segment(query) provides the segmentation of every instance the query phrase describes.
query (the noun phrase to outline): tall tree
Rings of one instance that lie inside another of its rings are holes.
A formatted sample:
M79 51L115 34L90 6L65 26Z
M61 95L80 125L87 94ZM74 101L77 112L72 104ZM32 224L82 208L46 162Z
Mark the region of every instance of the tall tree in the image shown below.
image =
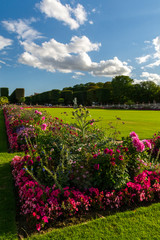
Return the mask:
M132 79L128 76L120 75L122 76L115 76L117 77L113 78L111 84L112 82L113 95L113 99L114 103L124 103L128 101L129 99L130 101L130 94L132 90L132 85L133 87L132 83L134 82L133 79Z

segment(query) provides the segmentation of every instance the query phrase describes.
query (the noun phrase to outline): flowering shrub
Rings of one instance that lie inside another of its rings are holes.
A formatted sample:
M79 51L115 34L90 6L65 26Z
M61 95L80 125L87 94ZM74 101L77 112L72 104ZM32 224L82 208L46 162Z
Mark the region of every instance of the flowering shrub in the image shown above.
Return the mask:
M97 188L92 187L84 191L81 191L77 189L68 187L68 186L62 189L57 189L55 185L50 187L42 185L39 183L28 174L26 168L23 167L26 162L26 158L24 157L15 156L12 161L13 172L12 170L15 181L15 185L17 186L21 205L21 214L26 215L26 217L30 222L34 223L38 231L47 224L52 223L60 217L68 217L77 214L81 214L96 208L96 209L119 208L125 205L131 205L135 204L139 202L148 202L158 200L160 197L160 172L144 171L136 177L135 177L133 182L128 182L125 188L123 188L119 191L111 190L113 191L106 191L108 190L101 191Z
M127 160L126 156L128 151L128 148L124 147L121 145L117 146L116 146L112 149L105 148L101 153L100 149L97 154L94 154L92 159L90 163L92 168L92 185L100 189L119 189L123 187L129 180L129 175L127 171Z
M133 132L119 144L113 141L112 144L108 145L108 139L105 139L103 132L97 128L93 119L88 120L89 114L88 110L80 108L73 114L78 123L73 125L70 125L57 118L53 118L45 112L41 112L35 109L27 110L13 106L4 108L4 112L7 134L10 147L10 151L25 151L25 156L21 157L15 156L12 162L13 174L18 191L21 205L21 213L27 217L31 223L35 225L38 231L43 227L58 219L78 214L84 213L93 209L119 208L124 205L128 205L144 201L153 201L160 198L160 175L158 161L159 155L159 137L155 136L152 140L140 140L135 132Z
M129 175L132 180L134 177L135 176L145 169L145 166L147 166L147 163L150 158L149 155L150 151L152 147L151 143L147 140L143 140L141 141L138 136L135 132L131 132L129 137L123 139L122 145L128 149L128 156L127 154L128 160L128 167L127 165Z

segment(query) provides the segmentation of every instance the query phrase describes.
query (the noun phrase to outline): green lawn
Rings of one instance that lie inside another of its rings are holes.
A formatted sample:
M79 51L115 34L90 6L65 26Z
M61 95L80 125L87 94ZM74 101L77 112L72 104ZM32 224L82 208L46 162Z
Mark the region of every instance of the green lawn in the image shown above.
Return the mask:
M14 190L13 181L11 173L10 161L15 154L11 154L7 153L7 139L5 131L3 113L2 115L2 110L0 110L0 239L17 239L17 229L15 220L16 212L15 203Z
M107 130L109 121L110 122L112 122L114 126L117 125L117 129L121 132L119 139L124 136L128 136L131 131L135 131L139 136L140 139L151 138L155 132L156 134L160 129L160 111L128 110L115 110L95 109L89 109L92 118L96 119L101 118L101 121L96 124L101 128L105 129L107 134L110 132ZM72 118L72 113L73 109L67 108L46 108L45 110L51 114L53 116L61 118L65 121L69 123L73 122L74 121ZM121 121L117 121L115 117L121 118ZM63 113L67 112L68 116ZM123 121L126 124L122 124Z
M132 211L121 212L114 215L105 217L90 221L91 222L81 224L76 226L69 227L62 229L58 229L44 235L37 235L33 236L28 240L37 240L41 239L46 240L76 240L82 240L86 239L91 240L146 240L156 240L160 239L160 204L153 204L148 207L141 207L136 209Z
M100 218L88 222L73 226L60 229L53 229L49 232L45 234L37 234L27 238L33 240L40 240L38 239L47 240L51 239L56 240L81 240L85 239L94 240L120 240L156 240L160 239L160 203L156 203L146 207L141 207L131 211L127 211L118 213L108 216L104 216ZM16 207L14 191L13 182L11 174L10 162L12 158L15 154L11 154L7 153L7 145L6 136L4 130L4 120L2 115L2 111L0 109L0 177L0 240L18 239L17 229L16 222Z

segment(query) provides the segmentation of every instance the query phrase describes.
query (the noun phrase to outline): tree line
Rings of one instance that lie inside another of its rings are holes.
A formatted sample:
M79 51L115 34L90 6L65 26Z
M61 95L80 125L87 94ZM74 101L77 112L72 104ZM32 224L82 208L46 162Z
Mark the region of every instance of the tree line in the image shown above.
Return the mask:
M87 105L91 105L94 103L98 105L115 104L124 104L145 103L160 102L160 86L151 81L145 81L138 83L134 84L134 80L128 76L120 75L122 76L117 76L113 78L111 82L104 82L106 83L99 82L97 83L89 82L85 84L78 84L72 87L68 87L61 89L63 90L56 89L31 96L25 97L25 103L28 104L33 104L33 105L37 104L41 105L48 104L56 105L60 104L65 105L73 105L74 98L77 98L77 103L85 106Z

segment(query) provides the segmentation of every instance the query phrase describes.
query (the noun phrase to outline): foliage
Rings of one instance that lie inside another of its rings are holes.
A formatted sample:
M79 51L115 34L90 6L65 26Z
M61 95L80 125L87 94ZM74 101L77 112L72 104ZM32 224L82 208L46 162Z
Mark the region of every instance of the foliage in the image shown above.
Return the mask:
M24 88L16 88L12 93L9 98L10 103L19 103L21 98L24 97L25 93L23 92L25 92Z
M77 123L70 125L55 117L53 118L44 111L40 111L33 109L27 110L21 107L9 106L4 109L5 121L11 150L21 149L25 146L25 157L15 156L12 161L13 175L17 186L19 190L19 194L21 205L21 211L31 223L39 230L46 225L60 218L81 214L93 209L103 209L118 208L141 202L145 202L154 201L160 197L160 175L159 168L154 164L150 166L150 159L153 163L158 160L152 153L153 146L158 145L158 137L155 141L155 145L151 141L145 140L140 140L135 132L131 132L130 136L126 138L120 143L113 141L111 145L108 145L108 139L104 138L104 134L94 124L95 120L89 118L89 111L85 108L81 107L72 113Z
M89 82L85 84L76 84L75 86L62 89L62 91L55 89L26 98L28 104L32 103L33 104L50 104L50 103L54 105L58 104L58 98L64 98L64 105L72 104L73 99L76 97L78 102L78 105L82 104L84 106L88 106L95 102L99 105L114 104L119 104L119 103L131 105L133 103L151 103L155 101L158 102L160 101L160 87L151 81L142 82L138 84L134 84L134 80L127 76L120 75L113 78L111 82L104 82L106 83L99 82L97 83Z
M4 96L2 97L0 97L0 106L4 105L9 103L8 98Z

